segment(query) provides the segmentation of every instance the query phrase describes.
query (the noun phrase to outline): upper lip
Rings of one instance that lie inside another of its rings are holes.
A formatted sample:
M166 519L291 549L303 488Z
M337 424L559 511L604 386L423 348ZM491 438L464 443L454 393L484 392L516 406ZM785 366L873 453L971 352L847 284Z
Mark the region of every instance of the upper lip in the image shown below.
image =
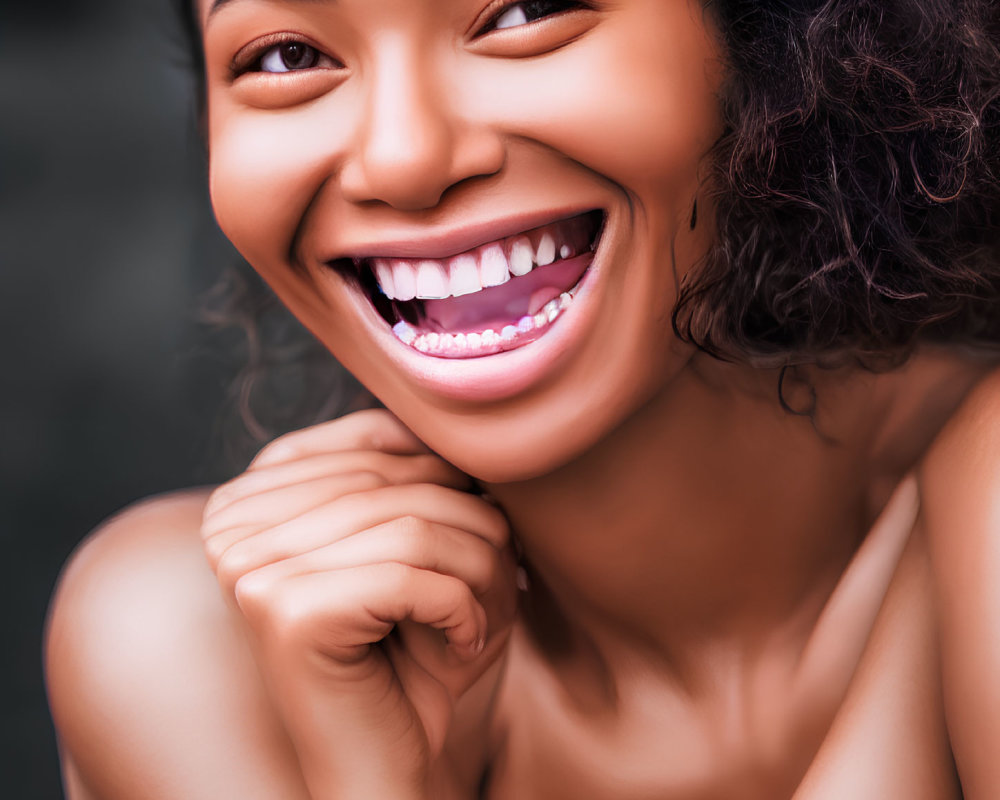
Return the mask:
M389 233L389 237L353 245L326 261L330 263L341 259L364 260L372 258L443 259L465 252L474 248L549 224L597 210L593 205L579 208L548 209L466 224L456 228L432 228L422 227L408 235L395 230Z

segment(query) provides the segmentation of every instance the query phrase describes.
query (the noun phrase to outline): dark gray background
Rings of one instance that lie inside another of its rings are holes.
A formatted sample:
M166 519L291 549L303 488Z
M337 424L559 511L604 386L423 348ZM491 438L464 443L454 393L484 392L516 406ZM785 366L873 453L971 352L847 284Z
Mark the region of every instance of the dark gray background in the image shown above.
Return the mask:
M233 470L219 456L219 424L238 355L216 336L207 336L197 320L198 299L234 257L214 227L205 199L203 158L193 122L194 105L169 0L46 0L3 3L0 19L0 323L3 358L0 374L0 518L4 655L0 795L9 798L60 798L54 739L43 695L40 648L45 610L61 564L79 539L110 513L145 495L216 480Z

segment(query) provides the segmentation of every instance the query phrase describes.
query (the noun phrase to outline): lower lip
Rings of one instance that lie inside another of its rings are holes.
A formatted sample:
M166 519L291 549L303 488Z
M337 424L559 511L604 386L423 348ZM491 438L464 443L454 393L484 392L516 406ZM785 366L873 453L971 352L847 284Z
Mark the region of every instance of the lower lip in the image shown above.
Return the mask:
M365 325L393 363L402 371L411 375L418 385L436 394L457 400L483 402L502 400L524 392L543 379L582 337L588 324L595 273L599 272L599 263L603 249L600 245L607 237L605 231L591 265L573 290L573 300L540 336L517 348L473 358L446 358L423 354L399 340L361 291L352 291Z

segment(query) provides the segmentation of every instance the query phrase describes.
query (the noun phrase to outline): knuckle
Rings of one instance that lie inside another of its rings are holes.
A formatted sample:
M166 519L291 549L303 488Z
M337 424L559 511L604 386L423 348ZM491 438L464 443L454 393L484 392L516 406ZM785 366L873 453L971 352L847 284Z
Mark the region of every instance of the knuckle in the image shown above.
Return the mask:
M471 588L461 579L450 576L444 576L440 587L446 602L454 607L458 607L471 603L474 599L474 594Z
M216 565L216 573L220 582L225 586L234 587L239 580L250 572L256 565L248 548L238 542L225 550L217 560Z
M427 536L430 532L432 527L430 523L424 519L415 515L408 514L400 517L395 521L395 526L402 536L413 538Z
M414 519L394 530L395 541L394 546L400 560L413 565L426 565L433 557L435 540L431 525L424 520Z
M412 567L400 562L386 562L381 566L380 585L383 592L396 595L405 596L412 590L413 584Z
M438 532L436 526L424 519L413 516L405 516L394 521L391 530L393 548L398 558L406 563L426 568L434 563L438 539Z
M273 596L274 580L263 570L258 570L241 576L235 583L233 591L238 604L246 616L256 618L261 617L263 612L270 606L270 600Z
M203 545L204 551L209 562L213 569L217 571L219 562L226 550L225 538L219 534L204 538Z
M315 627L312 623L312 618L306 611L302 603L298 601L288 593L277 593L267 608L267 616L268 632L271 638L285 646L295 646L309 643L315 636Z
M239 608L258 635L271 642L288 643L302 639L308 622L303 605L288 588L285 581L263 568L240 577L235 586L234 591Z

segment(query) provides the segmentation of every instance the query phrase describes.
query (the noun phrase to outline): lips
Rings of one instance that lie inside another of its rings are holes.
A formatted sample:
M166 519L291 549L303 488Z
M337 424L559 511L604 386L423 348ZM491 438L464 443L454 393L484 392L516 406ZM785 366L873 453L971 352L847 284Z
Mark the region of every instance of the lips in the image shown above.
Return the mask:
M603 213L597 210L553 222L501 239L487 242L455 255L442 258L395 258L375 257L352 259L353 270L371 303L402 343L427 355L448 358L474 358L520 347L544 334L572 302L575 290L589 267L601 233Z

